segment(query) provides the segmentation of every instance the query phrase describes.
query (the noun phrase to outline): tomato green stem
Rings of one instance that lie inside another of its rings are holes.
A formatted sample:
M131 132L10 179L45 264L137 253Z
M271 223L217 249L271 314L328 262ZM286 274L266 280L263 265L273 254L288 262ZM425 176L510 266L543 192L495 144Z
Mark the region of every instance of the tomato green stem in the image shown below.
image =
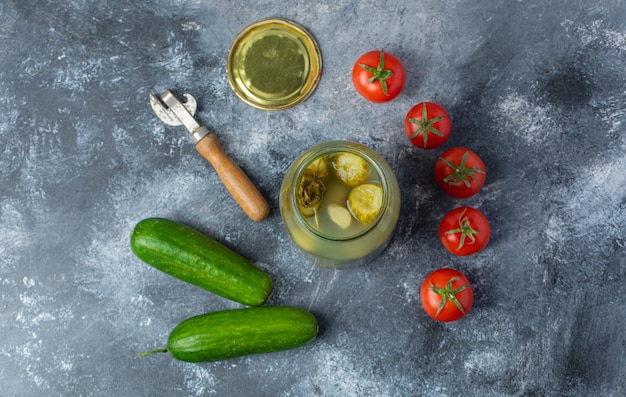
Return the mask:
M469 217L465 216L464 215L467 210L467 208L460 213L458 220L459 228L449 230L445 232L445 236L446 235L461 233L461 236L458 247L456 249L458 252L464 245L466 237L470 239L470 244L475 244L475 239L474 235L478 235L479 232L471 227L471 223Z
M442 137L443 135L439 130L434 127L434 124L441 120L445 118L445 116L439 116L432 119L428 119L426 103L424 101L422 109L422 116L421 120L416 119L412 118L409 119L410 122L417 125L418 127L415 132L411 135L410 139L412 140L421 133L423 134L423 139L424 147L428 146L427 145L428 139L428 133L432 133L438 136Z
M368 81L371 83L380 82L383 92L388 97L388 89L386 80L393 76L393 71L384 69L384 52L382 49L380 53L379 63L376 68L360 63L359 66L373 74Z
M459 165L455 164L449 160L442 157L439 158L447 165L455 171L443 179L443 181L451 185L457 184L463 182L468 188L471 187L471 183L470 178L472 179L475 177L475 173L485 174L485 172L478 168L474 167L468 167L465 165L469 156L469 152L465 152L463 156Z
M462 313L466 313L463 307L456 297L457 294L469 287L466 285L453 289L452 286L453 282L459 280L459 277L452 277L447 283L445 288L434 286L431 281L430 286L431 290L442 297L441 302L436 312L435 317L439 315L448 301L452 302Z

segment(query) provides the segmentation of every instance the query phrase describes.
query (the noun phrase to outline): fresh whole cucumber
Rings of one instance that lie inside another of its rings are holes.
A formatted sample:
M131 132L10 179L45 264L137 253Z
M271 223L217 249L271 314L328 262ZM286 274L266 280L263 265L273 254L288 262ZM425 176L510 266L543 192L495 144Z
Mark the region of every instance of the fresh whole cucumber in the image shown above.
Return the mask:
M268 275L239 254L192 228L168 219L160 218L150 218L140 221L134 228L130 237L132 250L136 256L146 263L170 275L226 298L250 306L259 306L265 304L272 292L274 284Z
M170 334L166 348L139 354L143 356L158 353L170 352L174 358L188 362L200 362L215 361L254 354L275 352L299 347L307 343L316 337L318 332L318 324L316 319L311 313L298 308L286 306L262 306L213 312L188 318L175 327Z

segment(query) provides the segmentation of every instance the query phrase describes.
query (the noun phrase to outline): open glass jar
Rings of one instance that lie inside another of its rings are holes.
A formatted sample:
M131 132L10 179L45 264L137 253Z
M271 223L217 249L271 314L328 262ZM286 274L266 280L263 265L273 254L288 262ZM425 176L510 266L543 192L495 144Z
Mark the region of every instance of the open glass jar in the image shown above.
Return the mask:
M366 263L384 250L390 239L398 219L400 208L400 190L395 176L388 163L376 152L361 144L347 141L332 141L319 144L302 153L289 168L282 182L279 199L281 215L286 228L292 238L308 255L313 262L324 267L339 268Z

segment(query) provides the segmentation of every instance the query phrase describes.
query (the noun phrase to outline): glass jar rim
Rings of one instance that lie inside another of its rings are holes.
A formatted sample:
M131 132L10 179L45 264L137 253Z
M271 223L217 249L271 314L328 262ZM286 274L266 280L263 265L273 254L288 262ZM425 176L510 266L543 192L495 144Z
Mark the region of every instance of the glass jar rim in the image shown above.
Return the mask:
M308 165L318 158L329 154L347 152L363 157L373 168L380 179L381 186L383 191L383 197L381 209L375 219L363 229L356 233L345 237L339 237L330 235L322 232L312 226L298 210L294 211L297 221L302 225L310 232L323 239L333 241L349 241L354 240L368 233L379 224L384 215L389 205L390 197L390 192L389 179L385 174L379 161L371 155L381 156L365 145L356 142L348 141L329 141L313 146L301 154L298 158L302 160L294 173L294 181L289 190L289 199L293 208L297 208L296 190L298 185L297 180Z

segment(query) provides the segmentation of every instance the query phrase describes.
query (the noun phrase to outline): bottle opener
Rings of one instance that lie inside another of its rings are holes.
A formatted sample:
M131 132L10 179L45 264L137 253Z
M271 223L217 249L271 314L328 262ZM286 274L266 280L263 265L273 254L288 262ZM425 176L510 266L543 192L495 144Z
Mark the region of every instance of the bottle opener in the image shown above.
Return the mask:
M195 98L189 94L183 94L185 102L180 101L171 90L167 90L159 97L150 93L150 101L152 108L159 119L165 123L173 126L184 125L189 131L199 153L212 164L222 182L239 205L252 220L259 221L267 217L269 213L269 205L255 186L241 168L230 159L223 149L216 135L197 122L194 117L197 106Z

